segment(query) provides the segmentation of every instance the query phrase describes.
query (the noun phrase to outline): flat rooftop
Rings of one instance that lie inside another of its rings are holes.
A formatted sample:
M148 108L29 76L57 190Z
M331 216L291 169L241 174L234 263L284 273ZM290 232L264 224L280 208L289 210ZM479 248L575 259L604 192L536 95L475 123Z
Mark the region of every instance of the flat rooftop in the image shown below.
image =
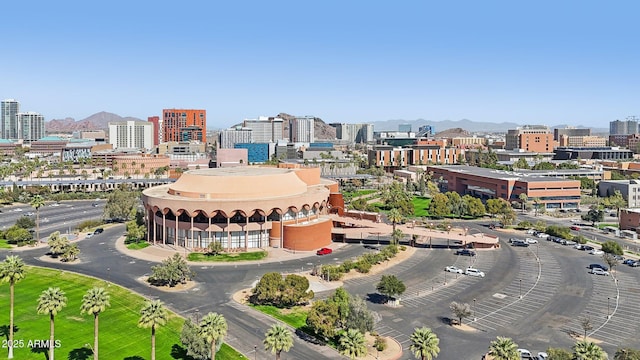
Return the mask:
M551 174L562 174L562 170L547 171L543 170L538 171L534 170L522 170L512 171L500 170L462 165L438 165L436 166L430 166L430 168L439 168L454 172L461 174L469 174L493 179L514 180L530 182L555 181L566 181L567 179L555 177ZM569 174L574 174L581 171L581 169L570 169L566 172ZM585 173L591 173L588 169Z

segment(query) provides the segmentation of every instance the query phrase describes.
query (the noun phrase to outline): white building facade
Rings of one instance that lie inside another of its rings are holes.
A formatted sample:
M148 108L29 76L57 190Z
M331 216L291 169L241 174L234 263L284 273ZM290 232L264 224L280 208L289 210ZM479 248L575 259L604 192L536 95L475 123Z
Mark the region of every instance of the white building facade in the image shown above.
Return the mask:
M114 149L121 148L136 148L149 150L153 148L153 123L141 121L124 121L120 122L113 122L109 123L109 143L113 145Z

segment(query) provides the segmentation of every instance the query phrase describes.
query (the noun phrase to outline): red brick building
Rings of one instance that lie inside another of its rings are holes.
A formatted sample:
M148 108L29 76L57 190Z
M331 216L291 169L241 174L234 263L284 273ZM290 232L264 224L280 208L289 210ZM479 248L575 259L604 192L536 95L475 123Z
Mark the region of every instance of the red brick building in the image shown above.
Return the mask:
M162 142L166 142L173 141L178 142L199 141L206 144L206 110L182 109L164 109L162 123Z

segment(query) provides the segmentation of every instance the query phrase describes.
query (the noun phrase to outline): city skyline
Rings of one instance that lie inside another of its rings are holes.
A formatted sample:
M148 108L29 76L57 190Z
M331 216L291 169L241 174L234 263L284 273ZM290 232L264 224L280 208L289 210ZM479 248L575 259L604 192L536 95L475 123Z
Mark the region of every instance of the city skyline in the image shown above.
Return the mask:
M435 121L468 119L475 122L512 122L522 124L563 124L605 128L610 121L637 114L639 72L635 64L634 14L640 5L625 1L603 6L596 2L580 2L578 6L548 1L525 4L507 2L463 3L407 2L395 5L332 1L315 4L250 2L246 3L166 2L53 3L34 1L5 3L4 11L22 16L8 16L0 26L14 44L2 58L3 79L0 83L0 98L19 100L22 108L43 114L47 120L71 117L80 120L100 111L141 118L160 116L163 108L207 109L208 127L225 128L246 119L286 112L297 116L313 115L329 123L360 123L402 119Z

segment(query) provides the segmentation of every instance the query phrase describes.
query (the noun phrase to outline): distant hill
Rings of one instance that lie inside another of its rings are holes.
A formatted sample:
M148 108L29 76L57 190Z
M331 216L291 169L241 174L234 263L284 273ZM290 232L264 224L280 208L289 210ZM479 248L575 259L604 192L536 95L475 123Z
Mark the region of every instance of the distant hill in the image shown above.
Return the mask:
M140 119L132 117L122 117L116 114L103 111L92 115L84 119L77 121L73 118L55 119L45 122L45 129L47 133L71 133L75 131L86 130L103 130L108 131L108 123L118 121L127 121L131 120L140 121L144 121Z

